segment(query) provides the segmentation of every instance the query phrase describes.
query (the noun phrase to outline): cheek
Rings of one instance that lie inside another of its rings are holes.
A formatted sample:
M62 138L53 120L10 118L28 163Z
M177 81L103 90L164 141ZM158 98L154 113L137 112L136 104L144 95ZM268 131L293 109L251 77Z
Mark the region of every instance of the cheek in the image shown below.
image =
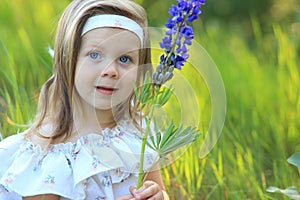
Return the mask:
M98 74L97 73L87 69L88 68L82 67L80 67L76 69L74 82L75 86L76 89L85 88L83 87L91 86L91 84L93 84L94 77Z
M75 74L75 81L74 79L75 84L75 88L77 89L81 87L82 87L82 83L84 83L84 79L83 81L84 77L84 75L79 71L78 70Z
M125 72L122 76L122 80L128 82L132 83L135 82L136 82L137 78L137 67L136 67L134 68L133 68Z
M133 69L128 71L127 72L122 74L122 75L118 81L117 83L117 87L121 89L122 88L121 92L124 96L125 94L130 95L133 90L134 84L136 83L137 75L137 70Z

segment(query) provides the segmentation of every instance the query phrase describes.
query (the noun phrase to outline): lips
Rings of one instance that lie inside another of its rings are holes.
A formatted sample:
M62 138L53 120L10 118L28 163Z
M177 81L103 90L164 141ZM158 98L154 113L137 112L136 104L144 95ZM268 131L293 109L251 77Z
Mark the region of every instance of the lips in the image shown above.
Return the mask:
M97 92L98 92L105 95L111 95L115 93L115 92L119 89L111 87L107 86L96 86L96 88Z

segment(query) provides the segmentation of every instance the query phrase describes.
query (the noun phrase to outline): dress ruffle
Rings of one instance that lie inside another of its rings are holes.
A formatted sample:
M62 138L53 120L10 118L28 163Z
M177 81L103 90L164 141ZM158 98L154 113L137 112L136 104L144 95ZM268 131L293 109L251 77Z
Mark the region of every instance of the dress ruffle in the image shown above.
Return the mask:
M29 140L24 139L24 133L14 135L3 140L0 144L0 199L21 199L22 196L31 196L41 194L56 194L64 198L71 199L90 199L88 194L89 188L94 183L102 187L97 189L103 193L102 196L110 200L109 196L114 197L106 190L113 190L111 184L116 184L124 182L127 178L132 180L132 176L138 174L141 140L137 137L138 131L131 126L127 121L124 121L113 129L106 129L102 131L102 135L92 133L81 137L74 143L70 142L52 145L46 152L39 145L35 145ZM157 157L157 153L150 149L146 149L144 170L149 169ZM12 198L8 195L15 196Z

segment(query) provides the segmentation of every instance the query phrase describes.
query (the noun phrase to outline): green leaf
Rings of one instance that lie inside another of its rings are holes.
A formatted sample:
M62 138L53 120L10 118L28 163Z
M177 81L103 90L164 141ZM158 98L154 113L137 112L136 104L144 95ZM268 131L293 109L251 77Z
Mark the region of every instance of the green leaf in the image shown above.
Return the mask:
M278 192L283 194L287 196L292 199L297 200L299 200L300 198L300 194L297 190L297 188L292 186L293 187L289 187L285 189L281 189L276 187L270 186L272 187L268 187L266 191L268 192L272 192L273 193Z
M168 88L164 87L166 88L163 88L161 92L159 93L159 97L156 103L157 104L161 105L162 106L169 100L173 93L172 89Z
M155 136L154 133L151 138L150 136L152 144L150 145L157 148L155 150L159 153L160 157L164 157L168 154L188 144L193 142L198 138L200 134L196 128L190 126L184 129L182 125L181 125L177 128L175 127L173 122L172 122L165 128L163 133L159 130L155 122L154 125ZM156 139L152 138L153 137L157 138Z
M157 147L153 146L155 145L154 138L153 136L149 136L151 140L152 143L151 144L148 140L147 143L147 145L152 149L156 151Z
M300 152L298 152L294 154L290 157L289 157L287 161L291 164L294 165L299 169L300 169Z
M152 83L144 83L141 87L141 92L140 96L141 94L140 102L141 104L145 104L150 102L153 101L153 97L152 93L153 95L152 89L154 89L150 86L152 86Z
M135 82L133 82L133 85L135 96L139 103L139 101L140 101L139 90Z
M157 134L156 135L156 143L157 147L159 147L161 140L161 134L159 133Z
M177 145L177 140L181 140L182 143L184 143L184 140L182 140L183 136L188 137L188 138L191 137L192 132L189 132L189 127L185 129L182 132L182 126L182 125L178 127L180 128L175 129L175 130L168 139L165 143L164 145L166 146L170 144L170 143L174 143L171 145L173 146Z
M167 128L165 130L163 134L163 138L161 143L160 146L164 146L166 145L167 141L171 139L174 131L173 132L174 128L174 125L172 121Z

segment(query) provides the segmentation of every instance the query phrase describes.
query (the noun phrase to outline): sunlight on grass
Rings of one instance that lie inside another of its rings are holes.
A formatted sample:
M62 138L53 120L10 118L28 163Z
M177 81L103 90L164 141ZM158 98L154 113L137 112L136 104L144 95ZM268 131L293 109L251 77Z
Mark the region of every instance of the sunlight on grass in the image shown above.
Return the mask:
M252 15L252 22L254 38L250 45L241 31L212 24L207 24L201 35L195 39L204 46L218 66L224 80L227 96L227 116L223 132L217 144L210 154L202 160L198 158L200 146L203 138L191 145L180 158L162 170L166 186L172 199L274 199L278 198L285 199L285 197L267 193L266 188L272 184L282 188L292 185L300 186L299 173L285 161L299 146L300 114L300 104L299 57L297 53L300 46L289 32L289 27L283 27L275 24L271 33L263 34L258 20ZM46 50L48 44L52 45L54 34L54 28L60 14L68 1L46 1L32 0L28 1L20 0L3 0L0 10L0 20L1 26L0 37L0 131L4 137L14 134L25 129L22 125L30 123L35 113L39 88L50 75L52 61ZM203 133L207 131L211 114L211 108L210 97L205 84L201 76L196 76L192 68L185 66L182 72L194 89L200 112L199 130ZM166 108L170 114L180 118L177 107ZM191 106L194 102L187 98L186 103Z

